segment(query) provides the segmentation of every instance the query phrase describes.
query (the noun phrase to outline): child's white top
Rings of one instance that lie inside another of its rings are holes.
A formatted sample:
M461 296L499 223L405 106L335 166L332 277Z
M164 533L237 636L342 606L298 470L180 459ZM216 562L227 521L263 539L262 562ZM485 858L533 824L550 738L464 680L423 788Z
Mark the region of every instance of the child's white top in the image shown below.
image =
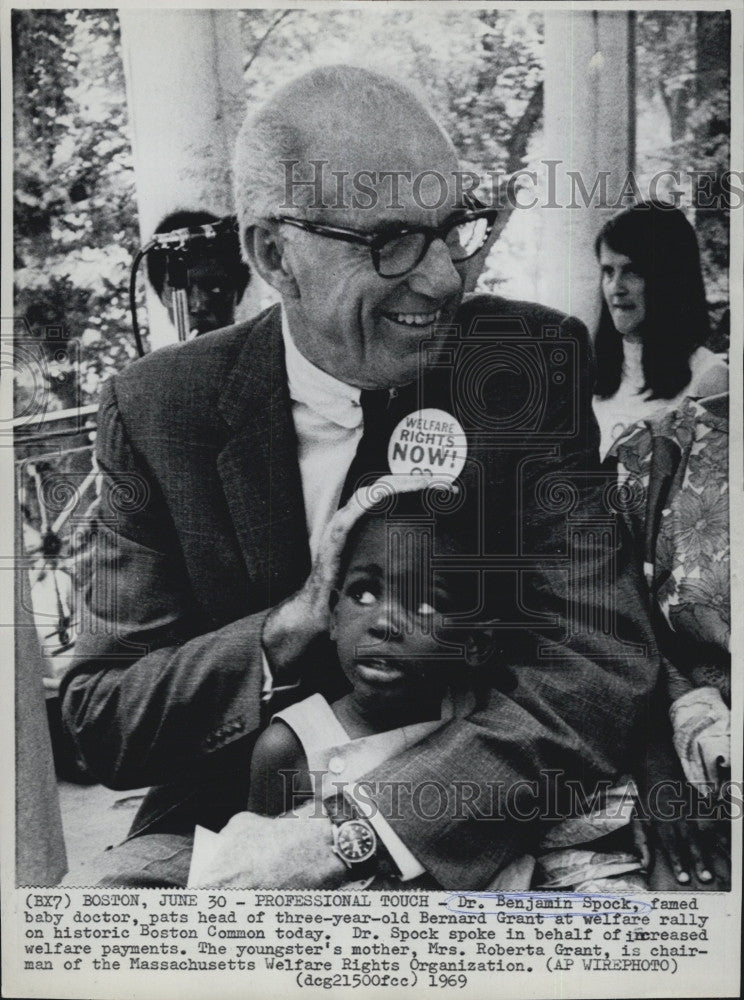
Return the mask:
M343 784L355 782L379 764L421 741L428 734L440 728L453 718L455 711L450 697L444 698L441 718L354 739L349 736L324 697L317 693L275 714L271 723L278 719L290 727L300 742L306 755L315 797L323 799L344 790ZM321 785L318 789L316 777L321 776Z
M353 783L380 763L418 742L473 705L468 697L454 704L450 696L443 701L442 718L355 739L350 738L325 699L318 693L276 714L271 719L280 719L289 725L301 743L306 755L316 798L324 798L346 789L333 783ZM588 816L564 820L549 830L540 843L540 860L546 881L557 886L571 885L576 879L617 877L639 871L640 862L634 855L623 851L607 852L576 849L572 845L583 845L629 823L632 813L635 791L632 779L615 787L607 793L607 801L595 805ZM523 859L519 859L499 875L491 888L516 891L529 889L534 867L534 858L525 867ZM318 775L321 779L320 791L316 782Z

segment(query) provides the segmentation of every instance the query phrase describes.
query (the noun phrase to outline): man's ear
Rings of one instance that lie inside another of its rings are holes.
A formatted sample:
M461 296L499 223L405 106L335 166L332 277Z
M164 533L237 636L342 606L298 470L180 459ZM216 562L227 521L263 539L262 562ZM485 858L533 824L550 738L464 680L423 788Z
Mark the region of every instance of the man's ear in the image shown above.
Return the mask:
M330 612L329 621L329 635L331 640L335 642L337 639L337 607L339 599L339 591L334 588L331 592L329 598L329 608Z
M281 237L276 223L257 224L247 229L245 235L245 243L250 261L264 280L279 292L283 298L299 298L299 290L287 258L286 243Z

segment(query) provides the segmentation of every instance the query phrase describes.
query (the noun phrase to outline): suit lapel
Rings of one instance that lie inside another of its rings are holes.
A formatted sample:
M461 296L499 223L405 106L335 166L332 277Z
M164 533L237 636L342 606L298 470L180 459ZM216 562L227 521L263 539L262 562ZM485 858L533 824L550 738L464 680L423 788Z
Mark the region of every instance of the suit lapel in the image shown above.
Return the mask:
M217 463L223 489L250 578L254 583L267 588L266 603L271 605L285 598L303 583L311 568L296 439L287 384L279 307L274 307L259 318L248 332L241 353L220 397L220 413L231 429L231 435L219 455Z

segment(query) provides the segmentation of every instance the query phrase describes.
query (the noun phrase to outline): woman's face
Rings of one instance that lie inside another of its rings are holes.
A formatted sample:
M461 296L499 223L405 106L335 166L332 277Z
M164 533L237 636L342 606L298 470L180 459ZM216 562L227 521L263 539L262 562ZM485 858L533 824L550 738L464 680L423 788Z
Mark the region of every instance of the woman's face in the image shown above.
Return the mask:
M641 328L646 316L645 287L645 279L639 274L630 258L609 248L605 243L601 243L599 261L601 273L601 289L615 328L623 337L634 338L640 335Z

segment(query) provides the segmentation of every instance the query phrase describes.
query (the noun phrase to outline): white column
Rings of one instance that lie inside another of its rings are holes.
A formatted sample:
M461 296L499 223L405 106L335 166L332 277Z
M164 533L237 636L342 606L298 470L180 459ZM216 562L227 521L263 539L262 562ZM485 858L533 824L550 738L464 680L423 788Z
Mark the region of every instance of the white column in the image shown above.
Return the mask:
M27 558L23 554L21 519L17 514L15 536L16 586L3 588L9 593L14 590L15 617L4 621L15 620L15 703L16 721L15 740L16 820L16 885L21 886L55 886L68 870L57 783L55 774L42 678L46 671L31 610L29 579L25 569ZM11 792L6 785L6 796Z
M121 9L119 13L141 237L145 243L162 217L178 209L201 209L222 215L233 211L230 170L233 148L245 106L239 24L236 10L180 9ZM163 308L148 288L148 310L153 348L177 339ZM254 275L241 305L241 314L251 316L260 297L260 279Z
M605 220L616 211L601 204L615 204L634 162L635 102L633 15L627 12L583 11L547 11L545 15L545 87L543 159L560 161L553 167L555 202L559 207L544 207L546 237L541 250L540 300L580 317L591 328L596 320L598 301L598 272L593 246L595 237ZM601 186L591 193L598 178L603 178L607 198L601 198Z

